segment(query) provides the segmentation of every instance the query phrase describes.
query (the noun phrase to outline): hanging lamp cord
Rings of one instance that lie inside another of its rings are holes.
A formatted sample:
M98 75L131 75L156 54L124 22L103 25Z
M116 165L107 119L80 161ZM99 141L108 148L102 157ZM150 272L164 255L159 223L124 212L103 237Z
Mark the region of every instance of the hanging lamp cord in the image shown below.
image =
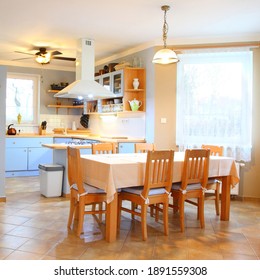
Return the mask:
M164 12L164 16L163 31L163 36L164 48L168 47L167 46L166 44L168 29L168 25L166 21L166 17L167 11L168 11L170 7L168 6L163 6L161 7Z

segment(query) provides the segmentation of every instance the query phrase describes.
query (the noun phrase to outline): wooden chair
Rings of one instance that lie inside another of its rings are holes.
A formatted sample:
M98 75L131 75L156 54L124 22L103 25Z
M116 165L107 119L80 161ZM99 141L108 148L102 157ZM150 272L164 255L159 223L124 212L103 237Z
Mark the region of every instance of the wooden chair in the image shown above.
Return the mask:
M118 197L118 227L120 228L121 211L125 211L132 214L132 216L138 215L141 219L142 231L142 236L143 240L147 240L147 209L149 205L153 205L161 202L163 209L163 215L164 231L165 235L168 235L168 212L169 194L171 190L172 182L173 167L173 163L174 151L148 151L147 155L147 159L145 173L145 177L144 186L138 187L122 188L122 189ZM131 209L122 206L122 202L125 200L131 201L132 205ZM140 210L136 209L135 205L140 205Z
M89 185L83 183L82 171L80 161L80 150L75 147L67 147L68 172L68 179L70 186L70 210L68 222L67 226L70 228L73 218L74 220L78 219L77 235L80 236L83 227L84 217L85 214L99 214L106 213L106 210L92 210L86 210L86 205L94 205L98 203L106 202L107 197L106 193L102 190Z
M116 153L115 143L102 142L100 143L93 143L92 146L92 154L107 154ZM100 203L98 204L100 212L102 208L102 203ZM96 204L94 204L92 208L92 209L94 212L96 208ZM99 217L100 221L102 218L102 214L100 214Z
M92 146L92 154L103 154L116 153L116 150L115 143L93 143Z
M208 182L207 187L206 187L208 191L206 191L205 196L205 200L215 200L215 207L216 215L219 215L220 190L221 182L220 180L214 179L209 179ZM210 155L215 156L223 156L224 152L223 151L223 146L207 145L202 145L202 148L211 150L210 151ZM208 190L214 190L214 193L213 193Z
M135 143L135 153L146 153L146 152L155 150L155 145L152 143Z
M198 217L200 221L201 228L204 228L205 225L204 220L204 191L207 185L208 177L209 164L210 150L204 149L186 149L181 182L172 185L172 189L171 191L173 198L173 205L171 205L175 210L178 209L180 214L180 226L182 233L184 230L184 207L185 201L197 206L198 210ZM198 202L193 201L194 197Z

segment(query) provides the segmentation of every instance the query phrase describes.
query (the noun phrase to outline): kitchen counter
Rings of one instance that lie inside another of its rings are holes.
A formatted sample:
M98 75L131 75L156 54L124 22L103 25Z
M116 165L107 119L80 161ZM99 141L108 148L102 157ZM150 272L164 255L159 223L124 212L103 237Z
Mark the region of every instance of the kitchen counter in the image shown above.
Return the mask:
M111 142L118 143L145 142L145 138L137 138L122 136L102 136L91 134L55 134L51 133L43 135L35 134L31 133L20 133L22 134L12 135L6 135L7 138L44 138L48 137L57 138L67 138L82 139L86 139L97 140L101 142Z
M63 144L42 144L42 146L48 148L56 150L63 150L68 149L66 148L70 145L69 144L65 144L65 143ZM91 144L86 144L88 145L79 145L74 147L76 147L80 149L91 149Z

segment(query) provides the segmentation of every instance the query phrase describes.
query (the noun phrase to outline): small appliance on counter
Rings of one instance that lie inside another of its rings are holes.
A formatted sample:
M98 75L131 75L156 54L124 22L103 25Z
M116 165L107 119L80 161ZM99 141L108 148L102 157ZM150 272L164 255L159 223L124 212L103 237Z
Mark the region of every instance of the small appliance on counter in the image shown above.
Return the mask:
M12 126L15 124L10 124L9 126L8 124L7 135L16 135L16 133L17 133L15 128L11 127Z

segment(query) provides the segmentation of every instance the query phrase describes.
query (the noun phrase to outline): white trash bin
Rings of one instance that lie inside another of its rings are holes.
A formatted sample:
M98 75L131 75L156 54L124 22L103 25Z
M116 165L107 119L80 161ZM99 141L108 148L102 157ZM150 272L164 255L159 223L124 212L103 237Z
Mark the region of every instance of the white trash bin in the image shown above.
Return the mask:
M38 169L39 167L40 183L40 193L46 197L58 197L62 195L63 175L64 170L64 166L55 164L39 164Z

